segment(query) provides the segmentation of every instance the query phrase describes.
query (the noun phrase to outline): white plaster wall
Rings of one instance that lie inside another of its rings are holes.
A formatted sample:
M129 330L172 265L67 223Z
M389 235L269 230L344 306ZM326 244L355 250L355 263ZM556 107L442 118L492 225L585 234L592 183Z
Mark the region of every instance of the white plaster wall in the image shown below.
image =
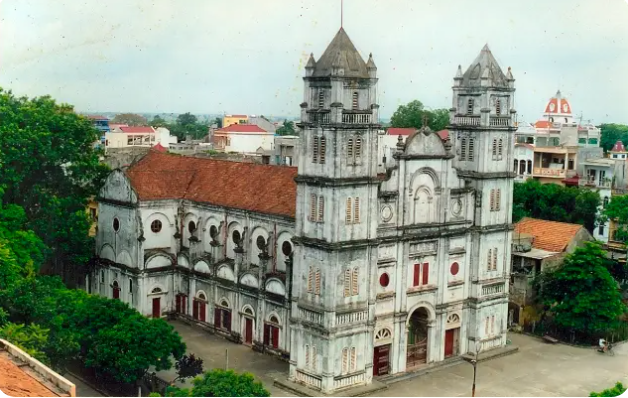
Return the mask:
M236 134L229 134L230 145L225 146L225 152L251 153L255 153L260 146L264 150L272 150L274 146L274 134L255 133L255 134L238 133Z

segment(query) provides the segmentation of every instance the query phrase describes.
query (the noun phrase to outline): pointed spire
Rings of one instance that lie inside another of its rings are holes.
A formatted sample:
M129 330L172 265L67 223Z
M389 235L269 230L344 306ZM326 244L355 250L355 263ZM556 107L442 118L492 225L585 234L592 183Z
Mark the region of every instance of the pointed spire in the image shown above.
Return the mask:
M370 53L369 56L367 63L367 69L377 69L376 65L375 64L373 58L372 53Z
M316 62L314 58L313 53L311 53L307 63L306 66L306 68L315 68L316 64Z
M455 77L457 78L461 78L463 77L462 68L461 70L461 65L458 65L458 67L457 72Z
M332 71L332 67L339 67L344 69L344 77L365 78L369 78L369 75L366 63L359 53L343 28L341 28L321 56L316 64L314 76L320 77L329 76Z
M487 43L485 44L481 51L463 75L463 79L462 86L474 87L474 86L497 87L508 87L508 84L506 76L500 68L491 51Z

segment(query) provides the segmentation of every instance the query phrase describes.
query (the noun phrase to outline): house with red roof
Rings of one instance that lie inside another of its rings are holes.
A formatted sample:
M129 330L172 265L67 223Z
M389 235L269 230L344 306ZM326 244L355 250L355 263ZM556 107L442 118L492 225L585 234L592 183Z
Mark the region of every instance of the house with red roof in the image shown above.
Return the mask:
M213 141L215 151L232 152L247 154L254 154L260 151L271 151L274 146L274 138L275 134L266 130L259 126L254 124L232 124L222 128L214 130Z
M140 147L153 147L159 144L164 148L168 148L171 141L170 133L168 129L164 127L160 127L156 129L150 126L139 126L117 125L110 131L105 134L105 149L119 148Z

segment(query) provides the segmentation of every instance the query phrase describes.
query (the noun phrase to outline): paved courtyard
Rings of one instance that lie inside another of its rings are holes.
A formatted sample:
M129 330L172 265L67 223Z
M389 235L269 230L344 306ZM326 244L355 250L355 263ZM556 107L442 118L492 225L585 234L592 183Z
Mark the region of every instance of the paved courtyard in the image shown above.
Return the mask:
M598 353L592 348L580 348L560 344L551 345L529 336L512 334L508 336L519 348L519 353L483 362L478 365L476 388L476 396L588 396L589 392L601 390L613 386L618 380L628 384L628 343L616 347L616 355L612 357ZM273 396L291 396L293 395L274 386L272 380L282 374L287 374L288 364L266 355L254 352L248 347L230 342L179 322L171 322L185 341L189 352L195 353L204 360L206 369L225 368L225 350L228 350L229 367L237 371L249 371L262 381ZM461 363L411 379L391 384L387 390L376 392L377 396L470 396L473 374L472 366L467 363ZM166 379L176 377L172 370L159 374Z

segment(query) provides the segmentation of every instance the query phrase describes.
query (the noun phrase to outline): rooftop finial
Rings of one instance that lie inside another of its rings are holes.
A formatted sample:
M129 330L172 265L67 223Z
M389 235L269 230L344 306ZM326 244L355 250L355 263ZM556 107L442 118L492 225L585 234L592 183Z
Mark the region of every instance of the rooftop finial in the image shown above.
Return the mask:
M341 30L343 27L343 8L344 8L343 6L344 0L341 0Z
M426 128L428 124L428 118L427 114L424 114L422 120L423 124L423 128Z

